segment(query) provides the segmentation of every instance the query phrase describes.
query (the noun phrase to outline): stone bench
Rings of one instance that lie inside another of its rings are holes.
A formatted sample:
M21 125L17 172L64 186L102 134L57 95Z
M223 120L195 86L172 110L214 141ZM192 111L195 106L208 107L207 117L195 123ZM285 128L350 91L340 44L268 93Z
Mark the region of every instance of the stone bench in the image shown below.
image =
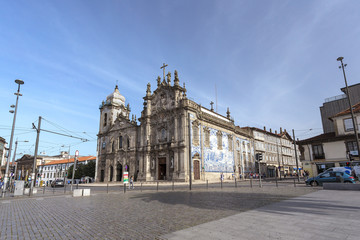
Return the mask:
M342 183L323 183L323 189L326 190L352 190L359 191L360 189L360 184Z

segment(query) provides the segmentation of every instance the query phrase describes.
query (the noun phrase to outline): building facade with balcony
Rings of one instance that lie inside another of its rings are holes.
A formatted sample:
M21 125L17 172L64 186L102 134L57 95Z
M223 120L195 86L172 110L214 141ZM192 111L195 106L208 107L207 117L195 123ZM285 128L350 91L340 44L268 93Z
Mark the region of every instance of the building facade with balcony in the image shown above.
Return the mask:
M262 129L251 127L246 127L246 129L250 129L252 133L252 137L254 142L254 150L255 154L260 152L263 156L263 159L260 163L261 170L261 174L267 177L286 176L295 174L297 169L296 159L295 154L295 150L292 138L285 129L284 132L281 127L279 133L266 130L266 126ZM301 170L300 155L299 146L296 144L298 157L297 155L299 170ZM258 163L256 163L257 173L259 168Z
M358 152L354 130L349 108L330 117L330 119L333 125L334 132L325 133L311 138L300 141L298 142L301 146L301 158L305 169L309 172L311 176L316 175L331 167L343 167L349 165L359 165L360 161L359 160ZM356 128L359 129L360 115L360 102L352 106L353 108Z
M6 168L6 163L7 159L6 158L7 154L6 145L7 144L5 139L1 137L0 138L0 177L3 178L5 174Z

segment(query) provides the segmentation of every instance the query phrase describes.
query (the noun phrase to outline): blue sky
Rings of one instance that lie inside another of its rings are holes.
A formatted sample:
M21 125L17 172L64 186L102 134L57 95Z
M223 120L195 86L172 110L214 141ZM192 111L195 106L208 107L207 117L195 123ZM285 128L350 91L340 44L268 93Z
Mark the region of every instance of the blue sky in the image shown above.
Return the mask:
M36 132L30 128L40 115L46 120L41 124L44 129L63 132L58 126L68 130L68 134L92 140L84 144L79 140L43 132L40 136L39 152L54 155L71 147L72 154L77 148L81 155L96 155L96 136L99 125L99 104L112 92L117 81L121 92L129 103L133 114L140 116L147 83L155 90L157 76L162 74L160 67L164 62L168 64L166 71L179 71L180 84L186 83L189 98L210 108L210 101L215 101L215 85L217 90L218 112L225 115L228 106L236 125L273 128L295 129L298 137L302 139L322 132L319 108L326 98L341 94L339 89L344 86L343 76L338 67L337 57L342 56L347 64L347 76L349 85L358 83L360 56L360 1L312 1L308 0L298 1L257 0L253 1L214 1L208 0L186 1L95 1L91 0L75 1L39 1L2 1L0 8L0 134L9 142L13 116L8 111L17 98L12 94L18 89L13 80L20 78L26 82L21 89L23 95L20 99L16 124L15 139L31 141L27 143L19 143L18 153L33 154Z

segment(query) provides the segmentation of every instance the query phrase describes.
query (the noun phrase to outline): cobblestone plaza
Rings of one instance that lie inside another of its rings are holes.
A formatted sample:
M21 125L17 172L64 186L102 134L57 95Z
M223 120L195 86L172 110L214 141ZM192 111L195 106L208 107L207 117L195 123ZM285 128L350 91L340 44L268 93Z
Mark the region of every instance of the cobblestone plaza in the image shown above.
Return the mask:
M162 235L233 215L286 199L309 193L317 190L301 185L295 187L289 184L278 187L272 186L256 187L252 188L244 185L237 188L224 187L223 189L216 187L205 188L199 186L191 191L184 189L148 190L140 191L138 187L134 190L124 193L120 191L96 191L89 197L74 198L70 195L43 195L39 194L32 197L14 198L7 198L0 200L0 239L159 239Z

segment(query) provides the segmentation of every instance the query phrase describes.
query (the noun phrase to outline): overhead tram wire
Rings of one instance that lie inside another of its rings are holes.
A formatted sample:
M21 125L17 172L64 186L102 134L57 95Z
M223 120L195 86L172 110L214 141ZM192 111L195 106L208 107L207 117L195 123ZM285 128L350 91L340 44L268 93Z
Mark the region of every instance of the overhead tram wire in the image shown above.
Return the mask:
M77 134L73 134L77 132L71 131L69 130L63 127L62 127L59 125L46 119L42 118L45 121L57 128L70 135L77 135L78 138L81 138L81 136Z
M47 132L63 136L65 136L78 139L82 140L83 142L87 142L90 140L83 138L74 136L60 133L56 132L43 129L40 130L46 132Z

